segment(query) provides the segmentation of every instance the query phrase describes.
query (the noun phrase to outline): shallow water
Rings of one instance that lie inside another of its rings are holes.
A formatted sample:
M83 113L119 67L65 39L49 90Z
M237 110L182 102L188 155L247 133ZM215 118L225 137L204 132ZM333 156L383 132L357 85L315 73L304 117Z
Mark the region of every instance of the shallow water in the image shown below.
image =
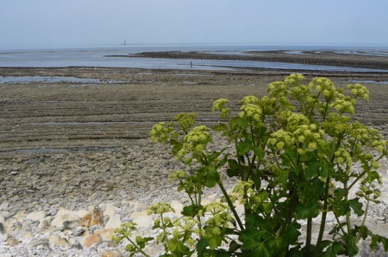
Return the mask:
M45 83L75 83L90 84L113 83L117 84L118 83L122 83L125 81L105 81L98 79L83 78L69 77L51 76L53 77L43 76L0 76L0 84L11 83L34 83L32 82L40 83L38 82Z
M388 85L388 81L382 81L366 80L350 80L346 82L351 83L369 84L377 84Z
M196 46L135 46L103 48L66 49L48 50L4 51L0 52L0 67L121 67L134 68L157 69L174 69L197 70L228 70L240 68L259 68L289 70L302 70L360 72L388 72L388 70L345 67L333 66L296 64L277 62L243 61L233 60L202 60L180 59L147 58L137 57L124 57L130 54L151 51L199 51L222 54L242 54L248 51L286 50L290 54L299 54L303 51L313 51L328 50L344 53L354 53L383 56L388 55L388 50L379 48L361 49L334 47L330 48L326 47L312 46L292 46L288 47L282 46L220 46L198 45ZM114 55L123 57L110 57Z

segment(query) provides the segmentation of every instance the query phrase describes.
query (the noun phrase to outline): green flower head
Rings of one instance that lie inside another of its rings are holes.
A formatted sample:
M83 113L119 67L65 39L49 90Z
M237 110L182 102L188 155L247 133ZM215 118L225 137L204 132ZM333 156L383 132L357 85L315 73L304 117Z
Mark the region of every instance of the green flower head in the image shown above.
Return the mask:
M350 89L355 98L362 98L365 102L369 101L369 90L364 86L360 84L350 84L346 86L348 87L346 88Z
M249 103L243 105L240 110L241 110L240 115L238 115L242 118L249 118L256 122L261 122L262 116L262 112L261 108L257 105L255 104Z
M230 108L226 108L225 105L229 103L229 100L227 99L221 98L217 100L213 103L213 108L212 110L213 112L218 111L220 112L220 117L223 118L227 118L229 116L230 112Z

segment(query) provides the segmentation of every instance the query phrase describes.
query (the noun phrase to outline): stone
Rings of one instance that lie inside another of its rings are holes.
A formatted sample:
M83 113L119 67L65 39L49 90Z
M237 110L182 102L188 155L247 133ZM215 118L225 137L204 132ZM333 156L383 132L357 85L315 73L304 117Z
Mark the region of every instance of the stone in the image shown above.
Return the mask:
M182 210L183 212L183 207L184 207L182 203L178 201L174 200L170 202L170 204L173 209L175 210L175 214L179 214L177 215L181 214Z
M83 227L80 226L73 229L73 235L76 237L82 236L82 234L87 230Z
M9 246L15 246L21 243L22 242L16 239L12 236L8 236L7 240L6 241Z
M103 228L99 225L93 225L95 226L91 226L89 229L89 232L93 234L93 232L94 234L96 230L102 229Z
M117 228L120 227L121 223L122 223L120 214L112 214L109 219L105 226L105 229L113 228Z
M47 239L35 239L31 240L32 241L28 243L29 248L30 247L33 248L41 246L49 247L49 240Z
M96 234L100 235L103 241L111 241L113 236L115 233L114 234L115 229L111 228L113 229L100 229L95 231L95 235Z
M4 211L8 209L10 204L8 203L10 202L2 202L2 204L0 204L0 211Z
M118 251L107 251L103 252L100 256L101 257L123 257L123 254Z
M64 221L63 223L64 229L66 229L71 230L76 228L80 226L80 220L67 220L69 221Z
M43 230L49 229L50 227L50 223L51 225L52 218L50 218L52 217L41 220L38 226L38 228L42 229Z
M142 211L140 212L135 212L131 214L132 219L133 217L133 222L137 223L138 227L148 227L152 226L153 222L153 220L151 216L147 214L147 211Z
M79 249L83 249L82 245L80 244L76 238L72 237L70 238L69 238L68 242L71 248Z
M103 204L102 207L103 209L105 206L104 215L108 215L110 217L115 214L122 209L118 208L112 204L107 204L104 206Z
M55 235L51 235L48 237L49 243L49 244L53 246L57 246L68 247L69 245L68 241L66 239L54 234Z
M96 234L92 234L84 238L80 242L80 244L84 247L88 248L98 244L102 242L102 239L100 235Z
M46 213L47 212L41 211L37 211L39 212L35 212L29 213L26 217L26 219L34 221L38 221L41 220L47 216Z
M55 208L50 208L48 211L47 215L51 216L55 216L58 212L59 211Z
M64 227L64 223L67 221L78 221L80 220L80 216L77 215L70 211L66 212L63 212L59 211L53 220L52 219L51 226L57 227L61 227L60 228Z
M0 222L0 234L5 234L5 228L2 222Z
M0 247L2 243L3 242L7 240L7 235L5 234L0 234Z
M103 224L103 211L98 207L93 207L87 214L83 216L80 222L80 225L88 228L95 225L99 225L102 226Z

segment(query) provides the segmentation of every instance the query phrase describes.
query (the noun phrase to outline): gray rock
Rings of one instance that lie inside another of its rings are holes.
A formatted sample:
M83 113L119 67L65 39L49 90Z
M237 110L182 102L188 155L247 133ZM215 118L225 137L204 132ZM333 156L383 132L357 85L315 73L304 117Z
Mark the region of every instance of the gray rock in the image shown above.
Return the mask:
M74 236L77 237L82 236L82 234L87 230L83 227L79 226L75 228L72 230Z

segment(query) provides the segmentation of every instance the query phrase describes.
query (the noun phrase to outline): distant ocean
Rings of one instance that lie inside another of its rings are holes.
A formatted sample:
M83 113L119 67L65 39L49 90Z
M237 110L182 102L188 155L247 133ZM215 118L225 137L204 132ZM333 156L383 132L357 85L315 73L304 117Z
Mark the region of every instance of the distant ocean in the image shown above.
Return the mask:
M241 68L265 68L269 69L302 70L336 71L361 72L373 71L378 72L388 72L388 70L382 70L320 65L310 65L274 62L247 61L229 60L201 60L179 59L146 58L134 57L129 58L125 57L106 57L113 55L125 55L153 51L202 51L220 54L243 54L248 51L284 50L291 54L299 54L303 51L313 51L328 50L346 54L354 54L380 56L384 56L388 57L388 48L376 47L354 47L315 45L308 46L304 45L298 46L270 45L272 46L238 45L211 45L201 44L199 45L124 45L108 47L102 47L56 49L12 50L0 50L0 67L120 67L154 69L180 69L203 70L225 70Z

